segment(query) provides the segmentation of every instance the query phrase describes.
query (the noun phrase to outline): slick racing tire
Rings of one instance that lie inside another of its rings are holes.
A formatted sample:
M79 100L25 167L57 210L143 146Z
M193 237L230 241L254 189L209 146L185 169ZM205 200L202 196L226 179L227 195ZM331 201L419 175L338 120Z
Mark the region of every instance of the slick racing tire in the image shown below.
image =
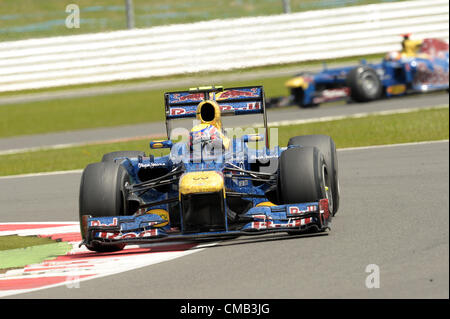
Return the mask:
M330 210L333 216L336 214L339 208L340 196L340 191L338 169L338 160L337 156L335 143L332 138L326 135L307 135L303 136L299 136L293 137L289 140L288 145L289 146L295 145L311 147L315 147L319 149L323 156L328 170L328 174L330 179L330 185L331 189L332 199L329 204Z
M103 155L102 160L102 162L107 162L114 161L115 158L126 157L131 158L135 158L140 156L144 157L145 156L145 152L139 151L118 151L114 152L111 152Z
M367 66L358 66L350 71L347 75L347 84L351 90L351 95L352 99L358 102L366 102L378 99L382 93L382 85L378 75L375 70Z
M287 149L281 153L279 164L278 185L278 199L282 204L286 204L310 202L315 202L332 195L326 191L326 187L329 183L327 172L326 164L323 156L317 147L293 147Z
M93 217L99 217L125 215L127 214L127 207L125 199L125 192L124 187L125 183L129 182L129 178L128 173L123 166L112 162L101 162L88 165L84 170L81 178L79 198L79 210L80 226L83 215L90 215ZM99 252L108 252L120 250L124 248L124 244L109 245L98 243L87 246L88 249ZM81 226L81 231L83 239L85 239L85 235Z

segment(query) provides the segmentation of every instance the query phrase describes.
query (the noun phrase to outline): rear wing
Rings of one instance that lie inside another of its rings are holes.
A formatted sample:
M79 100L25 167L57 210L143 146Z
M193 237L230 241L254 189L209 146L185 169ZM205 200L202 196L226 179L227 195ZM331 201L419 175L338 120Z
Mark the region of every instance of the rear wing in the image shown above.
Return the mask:
M196 110L199 103L205 100L212 100L216 101L221 109L222 116L233 115L252 114L265 113L265 109L264 90L262 86L224 88L211 86L213 87L194 88L187 91L169 92L165 94L165 102L166 120L174 119L196 117Z
M424 39L421 46L419 51L420 53L424 53L429 55L432 57L439 57L443 59L444 59L446 54L448 55L449 50L449 46L446 42L439 39Z
M255 114L262 114L266 133L265 136L266 147L269 148L269 141L267 121L267 116L265 108L265 96L263 86L253 86L224 88L221 86L204 87L192 88L187 91L168 92L164 94L166 119L166 127L168 139L170 139L170 120L186 118L195 118L198 104L205 100L212 100L217 102L221 110L221 116Z

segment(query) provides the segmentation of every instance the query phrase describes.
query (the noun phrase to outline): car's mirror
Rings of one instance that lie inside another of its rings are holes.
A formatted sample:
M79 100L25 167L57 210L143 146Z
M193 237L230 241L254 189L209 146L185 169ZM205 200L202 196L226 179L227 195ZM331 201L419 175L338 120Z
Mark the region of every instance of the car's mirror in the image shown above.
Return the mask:
M242 140L245 142L257 142L262 141L264 140L264 136L259 134L247 134L242 136Z
M158 149L167 148L171 149L173 145L172 141L170 140L158 140L156 141L151 141L150 144L150 148L153 149Z

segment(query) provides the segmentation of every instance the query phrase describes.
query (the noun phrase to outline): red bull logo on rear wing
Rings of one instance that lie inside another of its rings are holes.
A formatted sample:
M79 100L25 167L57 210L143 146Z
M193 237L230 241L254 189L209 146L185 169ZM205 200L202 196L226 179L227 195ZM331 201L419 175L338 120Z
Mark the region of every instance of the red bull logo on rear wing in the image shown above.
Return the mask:
M215 100L219 105L222 111L223 115L236 115L247 114L264 113L264 91L262 86L257 86L253 87L242 87L221 89L211 88L210 90L204 89L197 91L193 90L176 92L171 92L165 93L166 118L170 119L192 117L196 116L197 105L204 100Z
M258 98L260 97L260 91L258 87L254 87L252 88L246 88L238 89L240 88L232 89L227 89L221 92L219 92L215 93L215 97L216 101L220 101L237 99Z

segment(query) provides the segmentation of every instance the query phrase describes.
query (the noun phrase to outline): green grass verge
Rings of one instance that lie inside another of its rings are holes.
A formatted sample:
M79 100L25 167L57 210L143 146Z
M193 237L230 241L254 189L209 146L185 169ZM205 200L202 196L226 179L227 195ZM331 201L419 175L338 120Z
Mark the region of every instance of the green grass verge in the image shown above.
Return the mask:
M449 137L449 107L442 109L421 110L403 114L385 115L376 115L360 118L354 118L325 122L302 125L285 126L279 129L279 139L282 145L286 145L290 137L299 135L318 134L323 134L331 136L335 141L337 148L341 148L365 146L415 142L448 139Z
M49 238L43 238L35 236L22 236L12 235L10 236L0 236L0 273L7 271L7 270L17 268L55 258L68 252L72 247L68 242L56 242Z
M5 175L39 172L47 172L52 171L77 169L85 167L87 164L100 161L102 157L105 153L123 150L145 150L149 150L149 139L107 144L100 144L52 150L30 152L19 154L0 156L0 176ZM161 151L153 151L158 157Z
M14 249L29 247L29 246L44 245L54 243L54 241L49 238L44 238L32 236L22 236L12 235L10 236L0 236L0 251Z
M331 136L335 141L338 148L388 144L448 139L449 135L449 108L424 110L401 114L370 116L362 118L331 121L279 127L278 132L280 146L285 146L291 136L310 134L325 134ZM0 156L0 175L9 175L62 170L68 170L84 168L87 164L99 161L103 154L114 151L125 150L143 150L148 152L150 142L146 139L118 143L89 145L64 149L46 150ZM159 157L163 152L154 150L149 152Z
M7 137L21 135L34 134L108 126L114 126L124 124L133 124L143 122L149 122L162 120L164 115L163 106L163 90L144 92L137 92L125 94L116 94L100 96L35 102L22 104L0 106L0 137Z
M0 250L0 273L10 269L22 267L33 264L39 263L45 260L49 260L65 254L72 249L72 245L66 242L56 242L52 241L52 243L45 244L32 245L20 248L4 250ZM28 239L27 237L21 237L17 240L22 244L26 243Z

